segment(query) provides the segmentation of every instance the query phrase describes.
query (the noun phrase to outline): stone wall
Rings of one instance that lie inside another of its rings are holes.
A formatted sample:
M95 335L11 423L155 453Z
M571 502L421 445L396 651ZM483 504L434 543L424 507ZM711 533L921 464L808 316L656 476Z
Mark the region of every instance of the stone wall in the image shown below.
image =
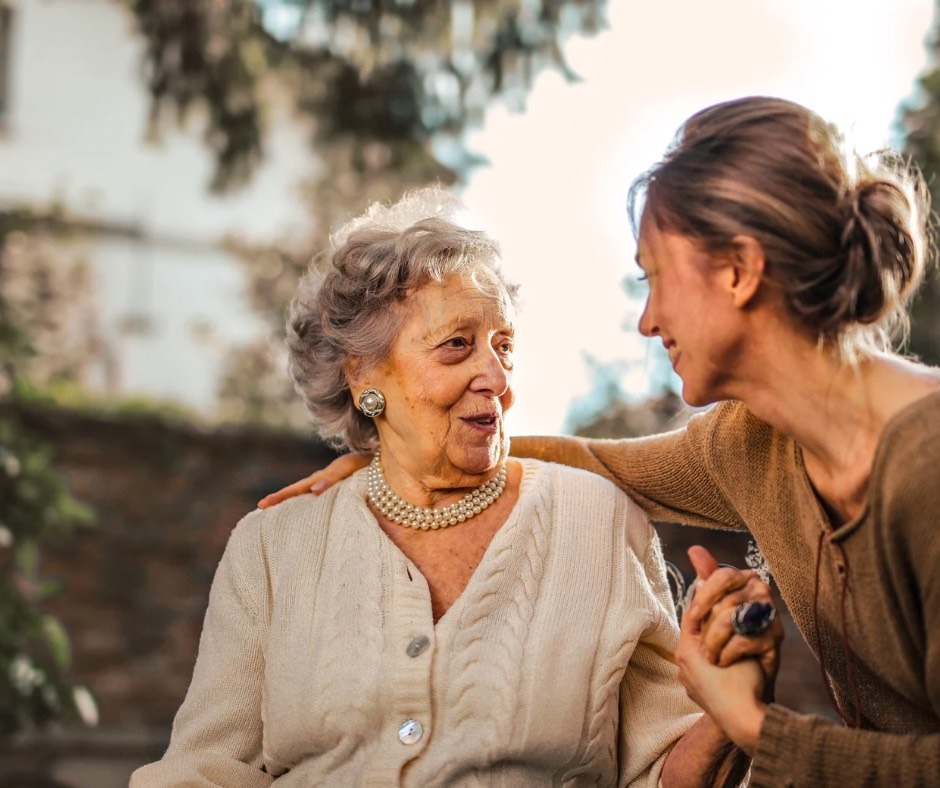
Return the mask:
M106 416L37 408L20 411L23 421L54 447L54 464L64 475L73 494L97 511L97 523L63 545L43 552L43 573L61 579L65 591L49 606L71 632L75 680L91 688L100 705L101 725L95 730L64 729L20 743L0 755L0 788L31 784L100 788L123 786L135 765L159 757L165 747L172 718L188 687L212 576L232 526L265 494L326 464L333 454L320 442L295 435L244 429L207 431L146 416ZM779 700L802 711L823 712L828 707L816 664L789 620L786 662L777 687ZM705 543L724 561L742 566L746 541L743 537L675 526L661 527L668 558L688 570L684 552L689 544ZM44 775L47 782L26 782L25 774Z

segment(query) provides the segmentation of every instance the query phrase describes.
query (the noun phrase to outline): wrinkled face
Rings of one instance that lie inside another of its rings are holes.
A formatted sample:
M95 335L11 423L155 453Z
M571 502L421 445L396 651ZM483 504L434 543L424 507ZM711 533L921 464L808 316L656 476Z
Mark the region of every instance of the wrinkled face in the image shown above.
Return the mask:
M684 235L658 229L653 222L644 218L639 234L637 260L648 282L649 292L638 330L646 337L659 337L667 351L673 368L683 381L683 399L692 406L706 405L728 396L727 384L743 339L741 318L726 287L731 263L714 259Z
M362 378L361 383L379 388L386 397L386 410L376 421L387 471L395 465L414 479L429 479L457 487L480 482L476 477L492 475L509 453L503 418L513 403L511 376L513 361L513 316L509 298L501 288L498 295L482 293L471 280L453 276L440 285L432 282L417 291L401 305L407 316L386 360ZM487 271L477 277L493 277Z

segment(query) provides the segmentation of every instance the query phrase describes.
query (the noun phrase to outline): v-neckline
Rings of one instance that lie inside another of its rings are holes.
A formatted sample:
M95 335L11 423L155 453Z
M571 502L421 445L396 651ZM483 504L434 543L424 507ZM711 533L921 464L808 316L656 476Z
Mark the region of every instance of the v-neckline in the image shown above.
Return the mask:
M472 588L478 584L482 568L494 560L494 554L501 549L498 545L509 538L509 534L517 527L527 489L530 485L534 465L523 459L516 459L521 468L518 496L502 525L496 530L463 589L437 621L432 620L435 632L446 619L457 617L450 614L454 609L463 606ZM428 607L431 608L430 587L426 578L416 565L392 539L379 523L369 506L364 494L366 488L361 480L357 496L387 548L404 563L409 573L420 579L424 586L427 596Z
M813 484L805 465L802 447L794 440L790 439L793 446L793 456L797 466L800 483L813 502L818 521L829 540L841 540L855 531L868 515L872 505L872 497L875 486L872 482L880 472L886 445L891 433L898 429L901 423L925 406L925 402L936 398L940 399L940 388L913 401L891 416L883 427L873 454L868 486L862 506L856 515L842 523L835 524L826 509L824 503Z

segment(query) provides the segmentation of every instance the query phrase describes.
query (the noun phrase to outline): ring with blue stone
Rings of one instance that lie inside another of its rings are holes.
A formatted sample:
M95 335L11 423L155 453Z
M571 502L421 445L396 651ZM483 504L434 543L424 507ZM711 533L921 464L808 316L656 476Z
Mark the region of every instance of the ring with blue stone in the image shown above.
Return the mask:
M775 619L776 613L774 605L769 602L755 602L751 601L740 604L731 611L732 623L732 628L735 633L747 637L754 637L764 632Z

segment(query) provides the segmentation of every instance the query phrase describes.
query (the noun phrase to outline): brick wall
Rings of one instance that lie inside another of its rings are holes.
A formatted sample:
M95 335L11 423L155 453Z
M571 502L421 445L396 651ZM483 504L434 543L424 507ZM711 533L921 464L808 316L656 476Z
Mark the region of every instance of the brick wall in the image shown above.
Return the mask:
M20 411L23 422L54 448L54 465L62 472L73 494L97 511L97 523L60 547L43 551L43 574L62 579L66 590L48 606L72 635L74 679L88 686L98 699L101 721L97 731L63 730L0 754L0 787L19 783L4 780L4 772L38 770L53 774L66 784L102 788L127 784L128 769L162 754L173 716L188 687L212 577L231 529L261 496L326 464L333 455L321 442L291 434L245 429L206 431L148 416L105 416L38 408Z
M62 579L66 590L49 606L72 634L75 680L89 686L99 701L101 720L98 730L67 729L26 741L0 755L0 787L27 784L10 773L43 773L65 785L93 788L125 785L132 767L162 754L172 718L188 686L212 576L232 527L263 495L327 463L333 454L319 442L292 434L243 429L206 431L147 416L105 416L38 408L20 411L23 421L55 448L54 462L75 495L98 512L98 523L62 546L44 551L43 572ZM785 663L778 685L779 700L802 711L820 712L828 708L817 665L789 620ZM661 527L668 558L687 570L684 552L689 544L704 543L724 561L742 566L746 541L743 537L675 526Z

